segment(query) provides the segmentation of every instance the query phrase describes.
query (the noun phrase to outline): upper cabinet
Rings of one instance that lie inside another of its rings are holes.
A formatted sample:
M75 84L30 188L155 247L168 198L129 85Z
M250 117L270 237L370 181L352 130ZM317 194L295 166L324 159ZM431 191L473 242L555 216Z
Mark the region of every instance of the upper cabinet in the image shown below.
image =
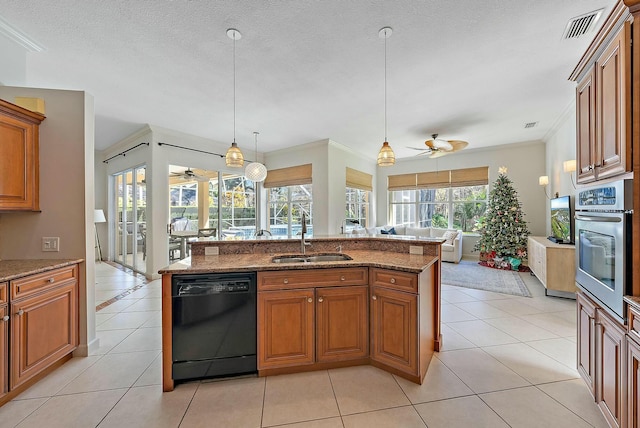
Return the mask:
M39 125L46 117L3 100L0 100L0 212L13 211L39 211Z
M586 183L615 176L632 171L631 154L632 139L631 126L632 122L631 91L631 15L621 2L611 14L572 74L570 79L577 82L576 93L576 119L577 145L576 149L577 167L577 183Z

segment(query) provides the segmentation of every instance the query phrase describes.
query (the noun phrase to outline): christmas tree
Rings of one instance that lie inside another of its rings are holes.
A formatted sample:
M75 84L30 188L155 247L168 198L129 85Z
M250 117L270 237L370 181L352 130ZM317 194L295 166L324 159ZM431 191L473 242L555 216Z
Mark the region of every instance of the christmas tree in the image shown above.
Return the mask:
M524 220L516 190L513 188L511 180L506 176L506 168L502 167L499 170L499 175L495 182L489 195L489 199L484 221L480 228L481 235L473 250L481 252L480 264L492 267L517 270L525 269L520 266L522 259L526 257L527 239L530 233Z

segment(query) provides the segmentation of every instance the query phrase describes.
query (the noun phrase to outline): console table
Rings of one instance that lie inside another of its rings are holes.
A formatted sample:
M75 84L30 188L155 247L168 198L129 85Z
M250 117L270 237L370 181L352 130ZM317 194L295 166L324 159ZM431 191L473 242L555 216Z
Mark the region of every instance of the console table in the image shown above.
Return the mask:
M549 291L557 291L575 294L576 290L575 281L575 273L576 269L575 260L575 245L569 244L558 244L551 241L545 237L537 236L528 236L528 260L530 269L545 287L545 295L559 295L564 298L569 296L556 293L549 294Z

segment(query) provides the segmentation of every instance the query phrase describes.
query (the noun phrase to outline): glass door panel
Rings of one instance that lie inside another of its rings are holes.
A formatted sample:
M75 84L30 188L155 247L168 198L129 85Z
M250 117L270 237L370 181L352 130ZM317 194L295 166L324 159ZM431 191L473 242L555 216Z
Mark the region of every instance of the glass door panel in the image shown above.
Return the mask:
M114 199L113 203L115 216L113 231L114 235L111 241L114 245L113 260L138 272L146 273L146 250L147 246L146 219L146 166L134 168L113 175L114 193Z

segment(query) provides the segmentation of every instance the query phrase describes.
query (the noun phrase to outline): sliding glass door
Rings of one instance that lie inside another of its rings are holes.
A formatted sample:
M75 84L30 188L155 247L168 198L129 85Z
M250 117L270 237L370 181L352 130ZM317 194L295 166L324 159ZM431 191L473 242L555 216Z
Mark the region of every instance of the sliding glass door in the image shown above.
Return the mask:
M141 273L146 273L146 251L147 247L146 212L146 166L141 166L114 174L112 182L114 187L114 199L113 204L115 215L111 220L113 234L110 238L113 244L111 257L114 261Z

